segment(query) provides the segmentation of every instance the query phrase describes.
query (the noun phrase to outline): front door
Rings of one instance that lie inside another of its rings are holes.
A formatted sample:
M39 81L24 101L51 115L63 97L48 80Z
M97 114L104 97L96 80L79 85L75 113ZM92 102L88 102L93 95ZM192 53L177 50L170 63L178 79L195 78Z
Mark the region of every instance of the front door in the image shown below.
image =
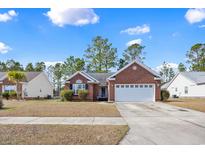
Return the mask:
M101 87L101 97L104 98L105 98L106 94L106 92L105 87Z

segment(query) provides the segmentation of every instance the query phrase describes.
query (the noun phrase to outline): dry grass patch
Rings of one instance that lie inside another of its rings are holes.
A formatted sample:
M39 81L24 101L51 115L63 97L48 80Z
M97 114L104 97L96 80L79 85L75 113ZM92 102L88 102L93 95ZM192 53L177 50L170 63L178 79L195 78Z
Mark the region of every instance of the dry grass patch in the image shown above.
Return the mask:
M115 104L104 103L90 102L61 102L58 100L34 100L30 101L19 101L21 102L15 101L4 101L4 109L0 110L0 116L20 116L18 117L27 116L48 117L120 117L120 114L115 105Z
M84 144L88 145L93 144L109 144L107 145L114 144L118 144L120 140L124 137L128 130L128 126L124 125L119 126L109 125L96 125L92 126L84 125L85 126L79 125L25 125L0 125L0 144L25 144L29 145L34 144L50 144L54 145L58 144L62 145L80 144Z
M205 98L178 98L180 99L176 99L170 100L167 102L166 103L177 106L186 108L196 110L198 111L205 112Z

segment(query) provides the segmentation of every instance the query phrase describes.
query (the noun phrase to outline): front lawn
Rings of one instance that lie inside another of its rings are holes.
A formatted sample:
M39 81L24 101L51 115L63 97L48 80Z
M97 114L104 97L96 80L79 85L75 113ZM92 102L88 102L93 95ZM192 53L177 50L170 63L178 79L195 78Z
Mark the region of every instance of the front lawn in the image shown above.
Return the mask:
M181 98L177 99L171 99L167 101L169 102L166 102L166 103L177 106L186 108L195 110L203 112L205 112L205 98Z
M85 126L79 125L0 125L0 144L27 144L25 145L38 144L52 144L56 145L57 144L61 145L80 144L109 144L107 145L114 144L118 144L120 140L124 137L128 130L128 126L124 125L120 125L116 126L112 125L100 125L102 126L96 125L92 126L84 125Z
M62 102L58 100L40 100L20 101L8 101L4 100L4 108L0 110L0 116L20 116L18 117L26 116L47 117L120 117L120 114L115 105L115 104L108 103L90 102Z

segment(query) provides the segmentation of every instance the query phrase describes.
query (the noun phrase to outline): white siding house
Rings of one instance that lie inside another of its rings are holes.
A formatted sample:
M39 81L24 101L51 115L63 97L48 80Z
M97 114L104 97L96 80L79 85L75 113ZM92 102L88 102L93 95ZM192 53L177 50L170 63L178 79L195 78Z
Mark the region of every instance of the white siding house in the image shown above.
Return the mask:
M175 96L173 95L180 97L205 97L205 72L182 72L178 74L170 81L170 82L162 86L161 89L165 89L169 91L171 97Z
M22 97L24 98L29 97L31 98L42 97L40 98L47 97L49 94L52 98L53 96L53 86L50 82L48 78L44 72L42 72L34 78L28 82L24 82L22 86Z
M21 91L21 94L22 98L42 98L49 97L47 96L53 97L53 86L49 80L47 76L44 72L24 72L25 74L25 79L21 83L20 87ZM8 80L7 73L5 72L0 72L0 94L1 92L10 91L17 91L16 84Z

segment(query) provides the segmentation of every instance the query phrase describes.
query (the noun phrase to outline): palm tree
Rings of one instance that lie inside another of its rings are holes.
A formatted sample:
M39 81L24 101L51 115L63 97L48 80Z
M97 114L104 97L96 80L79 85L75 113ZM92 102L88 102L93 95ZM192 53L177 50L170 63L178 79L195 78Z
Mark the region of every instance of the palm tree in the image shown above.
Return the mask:
M14 81L16 84L17 91L16 89L17 97L18 101L20 99L19 95L20 96L19 88L18 88L20 84L21 80L22 82L24 78L25 80L25 76L24 72L16 71L10 71L10 73L9 71L7 75L9 79L9 80Z

